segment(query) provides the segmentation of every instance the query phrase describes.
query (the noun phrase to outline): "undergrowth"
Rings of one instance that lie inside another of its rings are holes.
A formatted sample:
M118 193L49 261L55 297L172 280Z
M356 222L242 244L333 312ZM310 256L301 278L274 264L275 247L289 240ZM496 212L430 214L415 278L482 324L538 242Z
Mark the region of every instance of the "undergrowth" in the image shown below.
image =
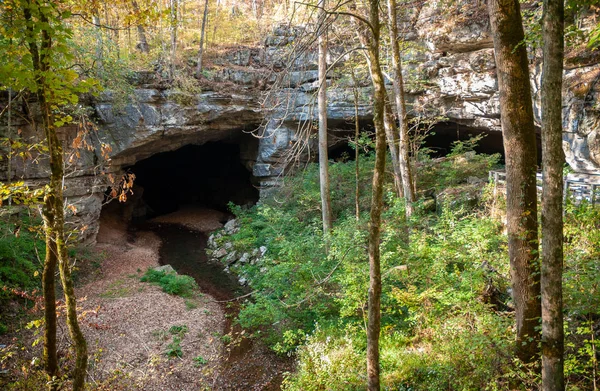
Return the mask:
M404 221L404 204L392 192L391 175L387 176L381 247L381 268L383 276L381 354L382 390L504 390L516 379L525 385L537 381L513 362L514 318L510 289L507 241L501 222L490 214L485 183L490 169L497 166L499 157L473 153L474 142L459 142L449 156L419 164L419 189L430 188L435 207L431 210L425 195L417 204L417 211L409 222ZM354 162L330 164L334 229L326 238L328 251L322 233L317 165L311 165L287 181L278 195L248 210L233 208L241 226L240 231L224 239L233 242L236 251L247 252L265 245L268 250L263 258L254 262L230 265L230 270L248 281L254 294L241 307L238 322L265 339L277 353L296 355L299 363L296 373L289 375L284 383L284 390L363 390L365 383L366 341L365 332L368 283L367 226L373 156L361 156L359 218L354 217ZM597 268L600 217L584 205L568 208L565 232L570 240L565 249L565 302L567 306L568 342L567 375L574 389L587 389L591 384L597 342L591 342L594 327L598 327L598 280L593 271ZM470 199L475 196L475 203L455 202L457 197L465 197L467 185ZM450 192L455 196L450 200L441 196ZM406 240L406 229L410 231L410 240Z

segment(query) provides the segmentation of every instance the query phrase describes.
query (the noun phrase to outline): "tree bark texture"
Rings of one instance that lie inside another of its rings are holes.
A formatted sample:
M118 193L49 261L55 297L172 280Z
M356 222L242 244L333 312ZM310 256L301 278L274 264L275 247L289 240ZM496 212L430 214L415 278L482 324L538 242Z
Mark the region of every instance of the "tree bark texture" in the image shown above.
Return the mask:
M408 124L404 86L402 72L402 66L398 41L398 33L396 7L396 0L388 0L388 10L390 39L392 50L393 84L396 108L398 113L399 129L398 162L401 175L404 195L406 202L406 212L407 216L411 216L414 210L413 204L416 199L413 184L409 154L409 147Z
M204 44L206 28L208 17L208 4L209 6L208 0L205 0L204 5L203 17L201 27L201 34L198 53L198 60L196 74L196 78L200 78L202 73L203 66L203 62Z
M325 5L325 0L319 0L318 51L318 75L319 79L318 102L318 133L319 165L320 190L322 209L323 234L328 235L332 228L332 220L328 163L327 107L327 82L326 78L327 68L327 31L326 22L327 14L324 9Z
M562 0L544 0L543 5L542 29L543 45L543 61L541 95L542 109L542 147L543 181L542 206L542 261L541 284L542 316L542 391L561 391L565 390L564 377L564 340L562 284L563 264L563 176L564 154L562 147L562 89L564 46L564 5Z
M541 315L539 261L538 255L536 169L537 159L536 142L526 48L522 43L524 36L519 0L488 0L488 7L494 44L500 99L501 122L506 160L507 188L507 227L512 289L515 306L517 332L516 355L525 363L534 363L539 357L539 344L540 340L539 325Z
M372 28L367 47L370 66L370 72L374 89L373 98L373 119L376 135L376 155L373 175L368 247L370 278L368 297L367 352L367 371L368 381L367 386L369 391L380 391L380 370L379 343L381 323L381 314L380 310L382 286L380 264L380 244L381 214L383 202L383 186L386 156L385 109L386 92L380 62L379 44L380 40L379 0L370 0L369 20Z

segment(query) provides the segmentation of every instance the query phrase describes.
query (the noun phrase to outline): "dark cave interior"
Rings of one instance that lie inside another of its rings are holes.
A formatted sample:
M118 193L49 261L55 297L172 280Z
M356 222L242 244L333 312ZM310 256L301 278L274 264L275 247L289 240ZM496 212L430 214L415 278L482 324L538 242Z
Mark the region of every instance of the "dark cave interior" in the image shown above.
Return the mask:
M119 206L115 205L108 209L113 209L125 219L141 220L177 211L182 205L193 205L228 212L228 204L231 202L237 205L255 204L258 200L259 193L253 182L251 173L242 162L240 154L240 145L236 143L211 142L201 145L187 145L174 151L159 153L138 162L124 170L135 174L134 194L129 197L125 205Z
M492 154L499 153L501 156L501 163L504 163L504 151L501 131L493 131L461 125L455 122L442 122L433 126L429 131L423 141L422 148L428 148L432 157L442 157L447 155L452 151L453 143L457 141L465 141L479 135L485 135L474 148L477 153ZM348 141L354 138L354 128L353 124L340 122L336 123L336 127L334 131L330 133L330 142L329 155L329 159L337 161L354 160L354 150ZM360 121L361 132L371 132L371 138L374 139L373 127L368 123ZM539 137L538 133L538 161L541 161L541 150ZM333 138L334 142L330 143Z

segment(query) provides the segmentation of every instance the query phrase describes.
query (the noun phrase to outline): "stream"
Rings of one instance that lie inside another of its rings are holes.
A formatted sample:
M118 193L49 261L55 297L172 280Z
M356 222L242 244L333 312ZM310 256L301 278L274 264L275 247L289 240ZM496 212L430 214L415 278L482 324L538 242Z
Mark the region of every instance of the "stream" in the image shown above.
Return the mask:
M209 295L218 301L225 314L224 330L216 330L231 340L224 348L222 363L210 390L271 391L280 390L284 372L293 370L293 359L278 356L260 341L245 337L246 333L234 321L239 311L239 303L234 299L246 293L232 276L224 272L222 265L209 262L205 251L207 236L203 233L177 224L149 223L139 228L152 231L161 238L160 261L161 265L170 264L178 273L193 277L204 294Z

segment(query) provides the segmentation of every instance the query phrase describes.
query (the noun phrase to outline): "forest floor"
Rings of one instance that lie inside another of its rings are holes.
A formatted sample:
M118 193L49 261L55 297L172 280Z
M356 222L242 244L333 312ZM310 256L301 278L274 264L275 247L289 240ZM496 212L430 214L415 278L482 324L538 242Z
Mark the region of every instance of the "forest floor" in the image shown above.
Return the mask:
M219 292L203 283L201 276L195 276L202 292L196 292L193 297L184 298L164 293L160 287L139 280L146 270L159 266L165 238L161 237L161 225L176 226L180 229L202 235L221 227L225 216L219 212L203 209L188 209L161 217L151 223L159 229L147 229L146 225L134 231L128 231L126 225L114 217L103 217L97 243L93 251L92 260L80 265L77 294L80 299L81 324L87 340L90 359L89 380L101 389L138 389L150 391L223 390L279 390L284 372L293 369L291 359L278 357L258 340L245 337L246 333L231 321L237 313L236 306L228 305L236 300L222 300L223 297L234 297L232 292ZM60 347L64 355L68 344L68 336L64 324L60 331ZM169 357L168 352L181 348L181 357Z

